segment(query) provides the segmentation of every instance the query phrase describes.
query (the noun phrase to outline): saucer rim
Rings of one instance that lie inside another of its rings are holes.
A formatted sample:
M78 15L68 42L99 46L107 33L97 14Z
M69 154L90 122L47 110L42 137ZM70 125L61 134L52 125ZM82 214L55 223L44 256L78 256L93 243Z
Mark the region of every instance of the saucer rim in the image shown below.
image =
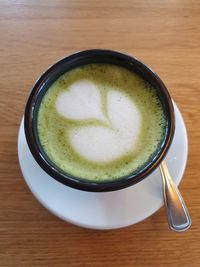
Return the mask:
M163 203L156 208L153 212L151 211L143 217L135 222L133 222L127 221L129 222L125 224L120 223L110 226L111 225L106 226L92 225L68 218L67 219L63 214L58 212L54 209L40 197L40 194L34 189L33 188L29 181L25 176L22 165L20 161L20 151L19 153L20 147L20 141L21 135L23 132L23 122L23 118L22 118L19 129L18 138L18 156L20 168L24 179L29 189L37 200L43 206L50 212L57 217L67 222L77 226L89 229L102 230L106 230L117 229L127 227L133 225L142 221L148 218L159 210L163 205ZM176 117L178 112L180 122L182 125L182 132L185 145L184 149L185 151L185 155L184 160L182 164L182 170L180 174L179 173L180 178L178 178L176 183L178 187L183 177L187 163L188 155L188 137L186 127L181 113L175 102L173 101L175 111L175 115ZM174 140L173 140L172 144L169 150L169 152L172 146L173 146ZM121 190L128 190L130 187L126 188ZM153 176L154 172L149 175L149 176ZM144 183L143 179L140 183ZM81 190L74 189L73 190L79 191ZM96 192L96 194L100 194L102 193ZM117 193L119 190L117 191L113 191ZM36 162L39 167L41 168L38 164L37 162ZM106 193L110 193L108 192L103 192ZM61 185L64 186L66 185ZM93 193L95 192L90 192Z

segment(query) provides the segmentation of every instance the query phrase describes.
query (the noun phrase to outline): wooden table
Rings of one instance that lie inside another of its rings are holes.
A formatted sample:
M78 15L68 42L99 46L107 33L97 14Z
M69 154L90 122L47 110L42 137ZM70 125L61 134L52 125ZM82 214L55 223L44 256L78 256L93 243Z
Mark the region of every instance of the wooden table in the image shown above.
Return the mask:
M0 204L0 266L125 266L186 266L199 267L200 263L200 175L199 169L200 153L200 28L200 2L183 0L179 1L135 1L131 0L110 1L106 0L96 1L61 1L22 1L0 0L0 94ZM184 233L175 233L168 230L163 208L145 221L127 228L110 231L98 231L79 228L58 219L41 206L30 192L24 181L19 167L17 155L17 137L18 129L28 94L37 77L52 63L70 53L89 48L107 48L122 51L135 56L152 67L162 78L180 109L185 120L189 136L189 158L184 178L180 185L180 189L187 204L192 220L192 228Z

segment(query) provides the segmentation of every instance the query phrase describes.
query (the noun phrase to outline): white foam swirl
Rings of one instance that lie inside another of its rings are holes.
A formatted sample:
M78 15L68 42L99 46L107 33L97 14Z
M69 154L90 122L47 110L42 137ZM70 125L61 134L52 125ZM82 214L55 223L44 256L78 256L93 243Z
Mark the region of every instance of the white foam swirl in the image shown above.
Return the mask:
M110 125L110 129L102 126L85 126L75 127L71 129L68 137L71 146L77 153L89 161L102 163L111 161L127 154L134 150L140 132L141 124L141 116L139 111L135 104L126 96L120 92L112 90L109 91L107 95L107 108L108 118L105 118L101 110L101 100L99 91L95 84L85 80L81 80L72 84L67 92L62 92L58 97L56 103L56 108L60 115L70 119L80 119L82 120L92 118L109 121Z

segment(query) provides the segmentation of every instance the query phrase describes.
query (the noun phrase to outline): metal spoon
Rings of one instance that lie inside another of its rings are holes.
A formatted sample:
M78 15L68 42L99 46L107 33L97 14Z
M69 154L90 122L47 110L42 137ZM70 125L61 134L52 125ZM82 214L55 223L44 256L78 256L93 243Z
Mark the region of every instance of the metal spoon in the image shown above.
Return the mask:
M186 206L180 193L178 189L174 183L171 177L167 166L164 160L160 165L160 171L162 176L163 184L163 191L166 214L169 227L172 230L179 232L187 230L189 228L191 224L191 220L187 210Z

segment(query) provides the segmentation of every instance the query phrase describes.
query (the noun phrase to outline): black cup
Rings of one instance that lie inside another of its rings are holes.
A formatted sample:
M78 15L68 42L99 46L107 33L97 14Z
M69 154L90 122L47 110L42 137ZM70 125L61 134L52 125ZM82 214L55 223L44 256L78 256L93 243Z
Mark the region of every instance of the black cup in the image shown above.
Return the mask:
M88 50L76 53L64 58L50 67L37 81L33 88L26 104L24 124L26 139L31 152L38 164L53 178L67 186L86 191L101 192L118 190L130 186L139 182L146 177L157 168L165 156L169 148L173 138L175 125L173 105L171 98L165 86L158 76L148 67L144 64L136 59L127 55L117 52L109 50L102 50L97 49L93 50ZM99 182L93 182L86 180L80 179L64 172L55 165L48 157L45 153L40 143L37 131L37 117L39 106L44 95L52 84L63 74L72 69L90 63L109 63L118 65L128 69L139 75L154 87L161 102L165 113L166 119L165 137L156 152L152 156L149 161L139 172L131 174L113 181Z

